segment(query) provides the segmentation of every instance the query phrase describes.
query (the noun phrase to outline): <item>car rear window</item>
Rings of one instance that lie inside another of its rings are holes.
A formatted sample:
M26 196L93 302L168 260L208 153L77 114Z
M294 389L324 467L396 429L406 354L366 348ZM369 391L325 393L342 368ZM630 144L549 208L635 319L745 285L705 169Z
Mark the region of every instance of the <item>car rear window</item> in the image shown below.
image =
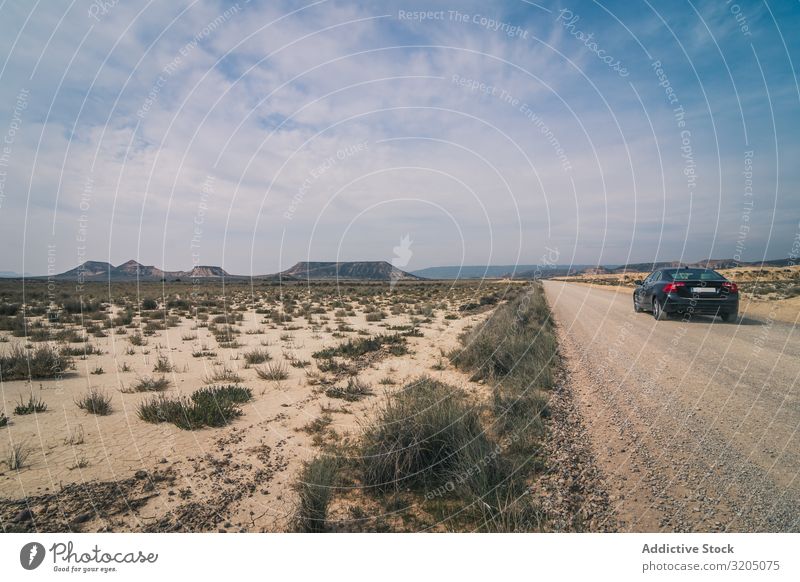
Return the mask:
M664 272L668 280L682 281L689 280L704 280L715 281L726 280L723 276L716 272L711 270L701 269L681 269L677 270Z

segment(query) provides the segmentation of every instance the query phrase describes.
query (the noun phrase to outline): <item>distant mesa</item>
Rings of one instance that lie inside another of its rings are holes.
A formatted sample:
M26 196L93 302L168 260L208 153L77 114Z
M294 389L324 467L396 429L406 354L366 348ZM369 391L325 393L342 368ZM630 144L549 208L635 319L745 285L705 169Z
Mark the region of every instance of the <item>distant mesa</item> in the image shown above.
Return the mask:
M214 266L197 266L189 271L165 271L157 267L143 265L134 260L130 260L115 267L108 262L94 261L87 261L75 268L54 276L57 280L72 280L99 281L103 280L122 281L146 281L175 280L185 278L222 278L231 277L224 269Z
M289 269L278 274L282 278L309 280L328 280L335 279L381 281L422 280L423 278L401 270L385 261L358 261L356 262L299 262Z
M187 277L192 278L215 277L223 278L232 276L219 266L196 266L186 274Z
M162 270L153 266L144 266L134 260L130 260L120 265L112 268L112 277L140 279L163 279L167 274Z
M728 269L742 267L785 267L797 264L793 259L783 259L748 262L743 262L732 259L707 259L691 263L673 261L616 265L485 265L432 267L412 272L406 272L385 261L316 262L303 261L277 274L250 276L230 274L221 267L209 265L198 265L187 271L165 271L157 267L143 265L134 260L130 260L117 266L101 261L87 261L78 267L54 276L55 280L86 281L168 281L202 279L207 280L217 280L306 281L348 280L355 281L401 281L475 279L534 279L560 277L570 275L603 275L646 272L673 267L697 267L717 269ZM23 276L12 272L0 272L0 277L19 278Z
M134 260L130 260L117 266L101 261L87 261L75 268L54 276L55 280L88 281L168 281L202 279L249 279L249 276L231 275L221 267L208 265L198 265L187 271L165 271L157 267L143 265ZM254 276L253 279L264 280L348 280L381 281L422 280L422 278L403 271L384 261L361 261L359 262L300 262L289 269L278 274Z

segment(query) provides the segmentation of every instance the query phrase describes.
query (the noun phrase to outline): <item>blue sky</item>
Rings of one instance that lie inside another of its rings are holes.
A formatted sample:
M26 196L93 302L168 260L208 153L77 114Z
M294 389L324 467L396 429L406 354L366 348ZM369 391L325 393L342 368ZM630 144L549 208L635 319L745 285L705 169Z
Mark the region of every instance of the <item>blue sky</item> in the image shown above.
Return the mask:
M411 238L409 269L446 264L534 264L555 248L561 263L612 263L732 257L748 260L789 256L800 232L798 178L800 5L796 2L412 2L87 2L6 1L0 5L0 209L1 269L39 273L66 270L87 259L122 262L130 258L171 269L214 263L241 275L273 272L301 260L392 260L394 249L405 234Z

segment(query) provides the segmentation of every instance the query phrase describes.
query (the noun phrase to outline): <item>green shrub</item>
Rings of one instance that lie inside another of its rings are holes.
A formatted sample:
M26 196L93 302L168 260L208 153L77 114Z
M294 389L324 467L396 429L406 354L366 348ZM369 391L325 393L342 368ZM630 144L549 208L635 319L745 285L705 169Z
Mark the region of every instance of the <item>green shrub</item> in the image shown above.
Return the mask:
M110 396L96 388L92 388L83 396L76 401L77 406L88 413L103 416L111 414L112 410L111 401L111 396Z
M244 357L247 364L250 365L260 364L271 360L272 359L268 351L263 349L255 348L250 351L244 353Z
M373 393L370 387L362 381L356 378L349 378L345 386L333 386L328 388L325 393L328 397L341 399L352 402L360 400L364 397Z
M1 303L0 306L0 316L12 316L16 315L20 308L20 304Z
M336 458L329 456L321 456L305 464L295 487L299 497L299 504L294 516L295 529L300 532L323 532L326 528L325 524L328 505L332 496L338 468L338 462Z
M468 403L459 389L424 376L408 385L401 391L386 400L372 423L368 425L362 439L362 454L361 471L365 484L381 489L436 486L455 478L469 470L469 463L490 454L495 447L485 434L480 422L477 408ZM489 456L487 463L494 466L496 458ZM484 473L492 467L479 467Z
M174 371L174 367L170 360L168 356L159 354L156 362L152 371L164 374L165 373L169 373Z
M138 415L142 420L152 423L169 422L185 430L195 430L206 426L211 427L218 427L227 425L232 419L242 414L238 405L251 399L252 395L248 388L234 385L202 388L196 391L188 398L169 398L162 394L153 397L139 404Z
M320 372L330 372L336 374L349 374L353 375L357 373L357 368L346 363L335 360L332 358L328 359L322 359L316 364Z
M534 432L536 436L543 436L544 430L543 419L549 418L550 412L548 405L548 398L543 392L535 391L514 395L509 394L502 386L498 386L493 393L493 411L499 432L508 433Z
M170 384L170 380L164 376L156 377L145 376L136 380L131 386L129 392L154 392L166 390Z
M252 399L252 393L250 389L246 387L238 385L228 385L224 386L215 386L202 388L194 392L190 399L197 404L203 401L215 400L213 401L226 400L238 404L247 402Z
M260 368L256 367L255 370L260 379L278 381L287 379L289 376L289 372L288 367L284 361L279 363L270 363L265 367Z
M493 381L506 378L542 389L551 388L553 380L552 372L556 359L557 344L544 294L538 288L498 308L485 324L476 328L461 338L462 347L451 352L450 359L457 367L474 372L477 378Z
M65 346L61 348L60 353L63 356L74 356L82 358L86 356L101 353L100 349L89 343L86 342L79 346Z
M241 376L234 370L225 366L214 367L211 373L206 375L203 379L204 383L209 384L214 384L226 382L237 383L241 382L242 380Z
M34 397L31 393L28 401L24 402L20 394L20 399L14 410L15 414L20 415L26 415L28 414L45 412L48 408L45 402L39 398Z
M170 398L162 394L151 396L153 397L140 403L138 407L137 413L140 419L146 422L155 424L163 422L171 422L177 425L183 415L184 402L182 400Z
M383 346L388 346L390 352L394 355L401 355L407 353L406 340L404 336L397 334L382 334L367 338L352 339L337 346L323 349L313 353L312 356L318 359L329 359L335 356L350 358L356 358L370 352L379 351Z
M48 344L39 345L31 350L26 350L20 345L16 343L11 349L0 355L0 379L5 381L25 379L54 378L64 373L71 363L69 358Z
M226 386L224 387L211 387L198 390L191 395L189 404L184 407L187 422L186 426L177 425L182 428L192 428L205 426L218 427L227 425L232 419L242 414L237 404L240 402L249 400L251 396L250 391L246 388L235 386Z

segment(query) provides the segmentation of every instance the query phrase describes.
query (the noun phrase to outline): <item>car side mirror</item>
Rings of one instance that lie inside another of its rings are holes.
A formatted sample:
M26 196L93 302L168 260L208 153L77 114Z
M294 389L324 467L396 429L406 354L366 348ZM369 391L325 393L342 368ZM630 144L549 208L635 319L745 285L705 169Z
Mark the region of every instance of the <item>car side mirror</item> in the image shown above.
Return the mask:
M635 285L640 286L643 284L643 280L639 279L638 279L634 281L634 283Z

